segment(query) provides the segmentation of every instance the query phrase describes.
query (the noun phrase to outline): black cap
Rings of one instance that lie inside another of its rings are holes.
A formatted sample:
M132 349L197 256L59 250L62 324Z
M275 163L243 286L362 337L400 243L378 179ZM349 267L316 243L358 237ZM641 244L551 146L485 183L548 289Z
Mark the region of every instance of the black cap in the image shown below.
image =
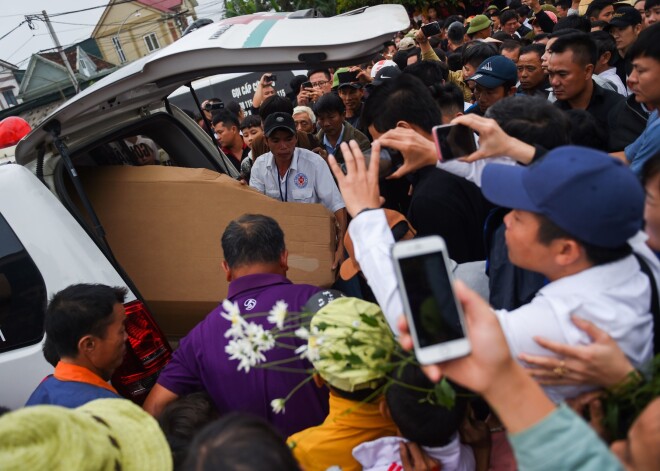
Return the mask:
M319 310L324 307L328 304L336 299L347 296L339 290L331 289L321 291L310 297L303 309L308 312L315 313Z
M279 129L283 129L288 131L294 135L296 135L296 130L295 123L293 119L292 115L284 112L277 112L273 113L267 117L264 123L264 133L266 137L270 137L273 132Z
M377 73L372 83L375 85L382 83L385 81L396 78L402 74L399 68L395 66L387 66L381 68Z
M629 6L625 6L617 9L607 27L607 31L612 27L625 28L629 26L640 24L642 23L642 18L640 12L634 8Z

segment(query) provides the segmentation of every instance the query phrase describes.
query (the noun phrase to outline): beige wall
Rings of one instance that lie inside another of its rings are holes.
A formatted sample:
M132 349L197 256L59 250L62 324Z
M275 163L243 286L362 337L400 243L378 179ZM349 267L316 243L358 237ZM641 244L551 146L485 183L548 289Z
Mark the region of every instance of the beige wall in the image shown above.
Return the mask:
M179 38L179 33L174 26L174 21L163 21L165 14L152 9L143 7L137 3L126 3L113 6L108 10L102 25L98 27L94 38L96 39L104 59L115 64L121 64L120 58L113 42L113 38L119 33L118 37L127 62L133 61L146 55L150 52L145 41L144 36L154 34L161 49Z

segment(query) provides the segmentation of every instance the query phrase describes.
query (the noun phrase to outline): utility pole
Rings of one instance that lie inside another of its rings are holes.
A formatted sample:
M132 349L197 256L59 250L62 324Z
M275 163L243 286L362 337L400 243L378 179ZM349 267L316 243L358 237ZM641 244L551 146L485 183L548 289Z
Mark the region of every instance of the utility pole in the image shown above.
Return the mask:
M78 82L75 77L74 71L73 71L64 51L52 26L46 11L44 9L42 12L44 18L43 19L47 26L49 30L51 36L53 40L67 70L71 81L77 94L80 91Z

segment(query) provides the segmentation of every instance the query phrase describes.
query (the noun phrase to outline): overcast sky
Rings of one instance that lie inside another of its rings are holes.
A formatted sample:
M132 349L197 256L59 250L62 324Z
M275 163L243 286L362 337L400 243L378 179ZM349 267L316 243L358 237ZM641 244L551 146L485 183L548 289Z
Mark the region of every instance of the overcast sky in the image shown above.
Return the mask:
M35 29L31 30L26 23L19 25L25 19L25 15L34 14L41 14L43 9L51 16L61 13L93 7L99 7L88 11L52 17L51 22L61 44L65 46L84 40L90 36L108 1L104 0L2 0L0 11L0 37L18 26L16 30L0 40L0 59L15 64L21 68L25 68L31 55L41 50L55 47L46 26L41 20L32 22ZM199 5L196 9L199 18L206 17L217 21L221 16L224 1L220 0L198 0Z

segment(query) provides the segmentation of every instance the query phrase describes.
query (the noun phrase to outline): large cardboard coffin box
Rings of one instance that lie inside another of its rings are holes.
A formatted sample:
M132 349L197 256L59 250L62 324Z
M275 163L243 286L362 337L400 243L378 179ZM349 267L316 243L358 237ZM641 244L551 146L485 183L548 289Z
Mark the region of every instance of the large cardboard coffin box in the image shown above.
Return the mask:
M265 214L276 219L284 231L286 245L289 251L289 278L296 282L328 287L335 280L331 268L335 245L335 216L321 204L284 203L268 197L224 175L208 170L171 167L147 166L143 167L104 167L80 172L84 188L106 232L108 241L116 258L137 286L167 336L183 336L226 296L228 283L221 268L222 259L221 236L228 223L244 213Z

